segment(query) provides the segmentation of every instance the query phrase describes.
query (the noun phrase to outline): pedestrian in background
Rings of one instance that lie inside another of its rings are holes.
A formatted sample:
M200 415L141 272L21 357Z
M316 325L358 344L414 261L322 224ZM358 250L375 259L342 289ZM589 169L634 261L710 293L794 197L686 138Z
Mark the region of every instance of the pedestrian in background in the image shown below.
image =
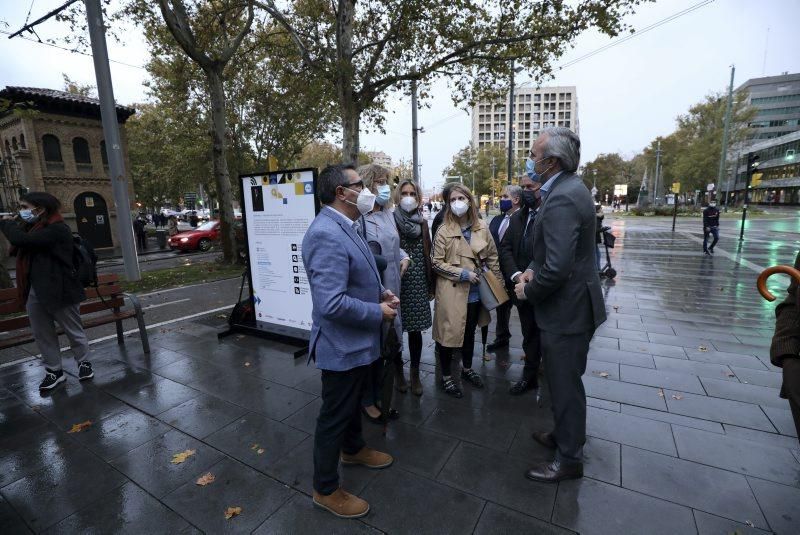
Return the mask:
M140 252L147 249L146 222L142 216L138 216L133 223L134 234L136 239L137 248Z
M798 305L798 281L791 277L785 300L777 306L775 311L776 317L775 329L770 348L770 359L772 364L782 369L782 384L779 396L788 400L798 438L800 441L800 309ZM794 268L800 270L800 254L798 254L794 264Z
M586 398L582 378L586 368L589 345L595 330L607 317L594 256L596 215L592 195L576 172L580 159L580 141L577 135L566 127L551 127L543 130L534 143L531 153L534 174L542 185L539 190L542 200L533 229L532 262L515 287L517 297L533 303L541 336L541 343L555 426L550 432L533 432L533 438L545 447L556 450L554 460L535 465L525 475L530 479L547 483L583 476L583 445L586 439Z
M20 209L17 218L6 217L0 223L0 229L12 245L10 254L16 256L16 278L19 302L25 303L32 333L45 365L45 377L38 387L43 391L50 390L66 380L62 367L61 351L55 324L59 325L69 340L72 353L78 367L78 378L83 381L94 376L92 366L86 358L88 342L80 316L80 302L87 298L73 263L74 241L71 231L60 213L61 204L53 195L43 192L31 192L20 197Z
M459 398L464 394L452 378L451 365L454 349L461 348L462 363L461 378L477 388L483 388L483 379L472 368L476 327L488 325L490 318L488 310L481 304L479 288L480 274L485 268L491 270L498 279L502 280L496 247L485 222L479 217L478 208L470 191L461 184L454 183L446 200L444 221L435 234L432 261L437 276L433 329L433 337L437 344L442 374L442 387L447 394Z
M369 164L358 168L358 173L366 188L376 196L373 210L364 216L366 231L366 239L371 248L386 260L387 266L381 275L383 287L398 295L401 291L401 280L411 262L408 254L400 248L400 239L393 214L390 209L393 207L390 180L390 170L377 164ZM382 370L383 361L376 361L363 395L362 404L366 416L375 423L382 423L380 409L376 406L380 399ZM395 367L394 380L395 389L404 393L409 389L403 373L402 346L402 314L399 308L391 328L395 329L399 343L398 351L391 363ZM389 410L390 417L396 418L399 414L394 410Z
M174 215L169 216L168 223L168 232L169 236L173 236L179 233L178 224L177 217Z
M499 252L501 268L507 285L513 288L532 261L533 241L533 227L538 207L540 206L539 188L541 184L534 181L532 177L536 178L531 168L520 180L522 206L510 219L509 227L500 245ZM521 395L530 390L537 390L539 386L538 381L541 359L540 333L533 304L525 299L519 299L512 290L512 300L518 311L523 339L522 348L525 354L525 362L521 379L512 384L509 390L510 395Z
M387 468L394 461L390 455L366 447L362 432L361 395L373 362L379 357L382 325L396 318L397 297L382 286L378 270L367 244L361 234L360 216L371 210L374 199L352 166L327 166L321 173L317 182L319 200L323 207L310 226L303 239L302 254L312 297L312 326L308 353L322 372L321 406L314 436L313 503L339 517L354 518L367 515L370 504L340 488L338 469L340 461L343 465L359 464L373 469Z
M400 299L400 313L403 331L408 332L408 343L410 358L410 382L412 394L419 396L423 393L419 370L422 350L422 332L432 327L432 319L430 303L435 290L431 261L432 244L427 222L420 211L421 196L416 183L411 180L404 180L396 187L394 201L398 205L393 212L400 240L400 248L409 255L411 263L401 280Z
M521 207L521 187L514 185L508 185L503 188L500 197L499 206L501 214L494 217L489 224L489 229L495 243L496 248L500 251L500 244L508 230L511 218ZM511 298L508 301L495 309L495 339L486 347L489 352L508 347L511 336L509 325L511 312L513 306ZM513 285L507 286L508 290L513 294ZM508 281L507 275L504 280Z
M704 233L703 250L706 255L713 255L715 246L718 242L719 238L719 212L715 201L711 201L708 206L703 212L703 221ZM709 235L713 235L713 240L710 246L708 246L708 241Z

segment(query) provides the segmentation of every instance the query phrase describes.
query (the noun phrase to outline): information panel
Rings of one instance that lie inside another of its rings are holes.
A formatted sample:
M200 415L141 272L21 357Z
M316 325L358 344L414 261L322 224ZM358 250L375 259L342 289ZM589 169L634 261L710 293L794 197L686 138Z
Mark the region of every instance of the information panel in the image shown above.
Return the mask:
M320 208L315 194L316 178L316 169L300 169L241 176L243 214L248 248L250 283L255 312L256 328L279 334L307 340L310 336L312 304L309 285L302 259L302 239Z

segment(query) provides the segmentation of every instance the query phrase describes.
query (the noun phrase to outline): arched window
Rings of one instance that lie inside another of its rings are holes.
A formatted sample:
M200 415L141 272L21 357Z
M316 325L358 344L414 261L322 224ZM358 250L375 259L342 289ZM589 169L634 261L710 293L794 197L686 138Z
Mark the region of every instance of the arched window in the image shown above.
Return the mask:
M104 140L100 142L101 157L103 165L107 166L108 164L108 160L105 141Z
M9 142L6 138L5 143L5 151L7 156L10 156L11 152L11 147Z
M91 164L91 158L89 150L89 146L87 140L81 137L77 137L72 140L73 151L74 157L76 164Z
M45 134L42 138L45 161L52 162L63 162L59 139L55 136L50 134Z
M12 137L12 147L14 151L18 150L18 145L16 137Z
M20 147L23 149L27 148L26 147L25 138L24 134L20 134L20 141L19 139Z

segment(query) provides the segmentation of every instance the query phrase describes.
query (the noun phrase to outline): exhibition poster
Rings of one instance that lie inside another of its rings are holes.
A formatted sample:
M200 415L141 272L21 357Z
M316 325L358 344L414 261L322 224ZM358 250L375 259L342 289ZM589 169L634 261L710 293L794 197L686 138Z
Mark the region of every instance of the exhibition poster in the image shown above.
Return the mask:
M315 193L316 169L302 169L270 172L262 174L241 176L243 210L249 257L250 280L257 328L279 334L307 340L310 336L312 303L308 281L302 259L302 240L318 210Z

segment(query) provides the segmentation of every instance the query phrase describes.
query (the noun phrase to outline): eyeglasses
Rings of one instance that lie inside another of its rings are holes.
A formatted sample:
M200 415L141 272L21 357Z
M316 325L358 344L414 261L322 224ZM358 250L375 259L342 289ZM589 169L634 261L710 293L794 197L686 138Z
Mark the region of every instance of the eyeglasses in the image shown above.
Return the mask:
M359 181L351 183L349 183L346 185L342 185L343 188L348 189L354 189L358 191L359 191L363 190L364 186L364 184L363 180L359 180Z

